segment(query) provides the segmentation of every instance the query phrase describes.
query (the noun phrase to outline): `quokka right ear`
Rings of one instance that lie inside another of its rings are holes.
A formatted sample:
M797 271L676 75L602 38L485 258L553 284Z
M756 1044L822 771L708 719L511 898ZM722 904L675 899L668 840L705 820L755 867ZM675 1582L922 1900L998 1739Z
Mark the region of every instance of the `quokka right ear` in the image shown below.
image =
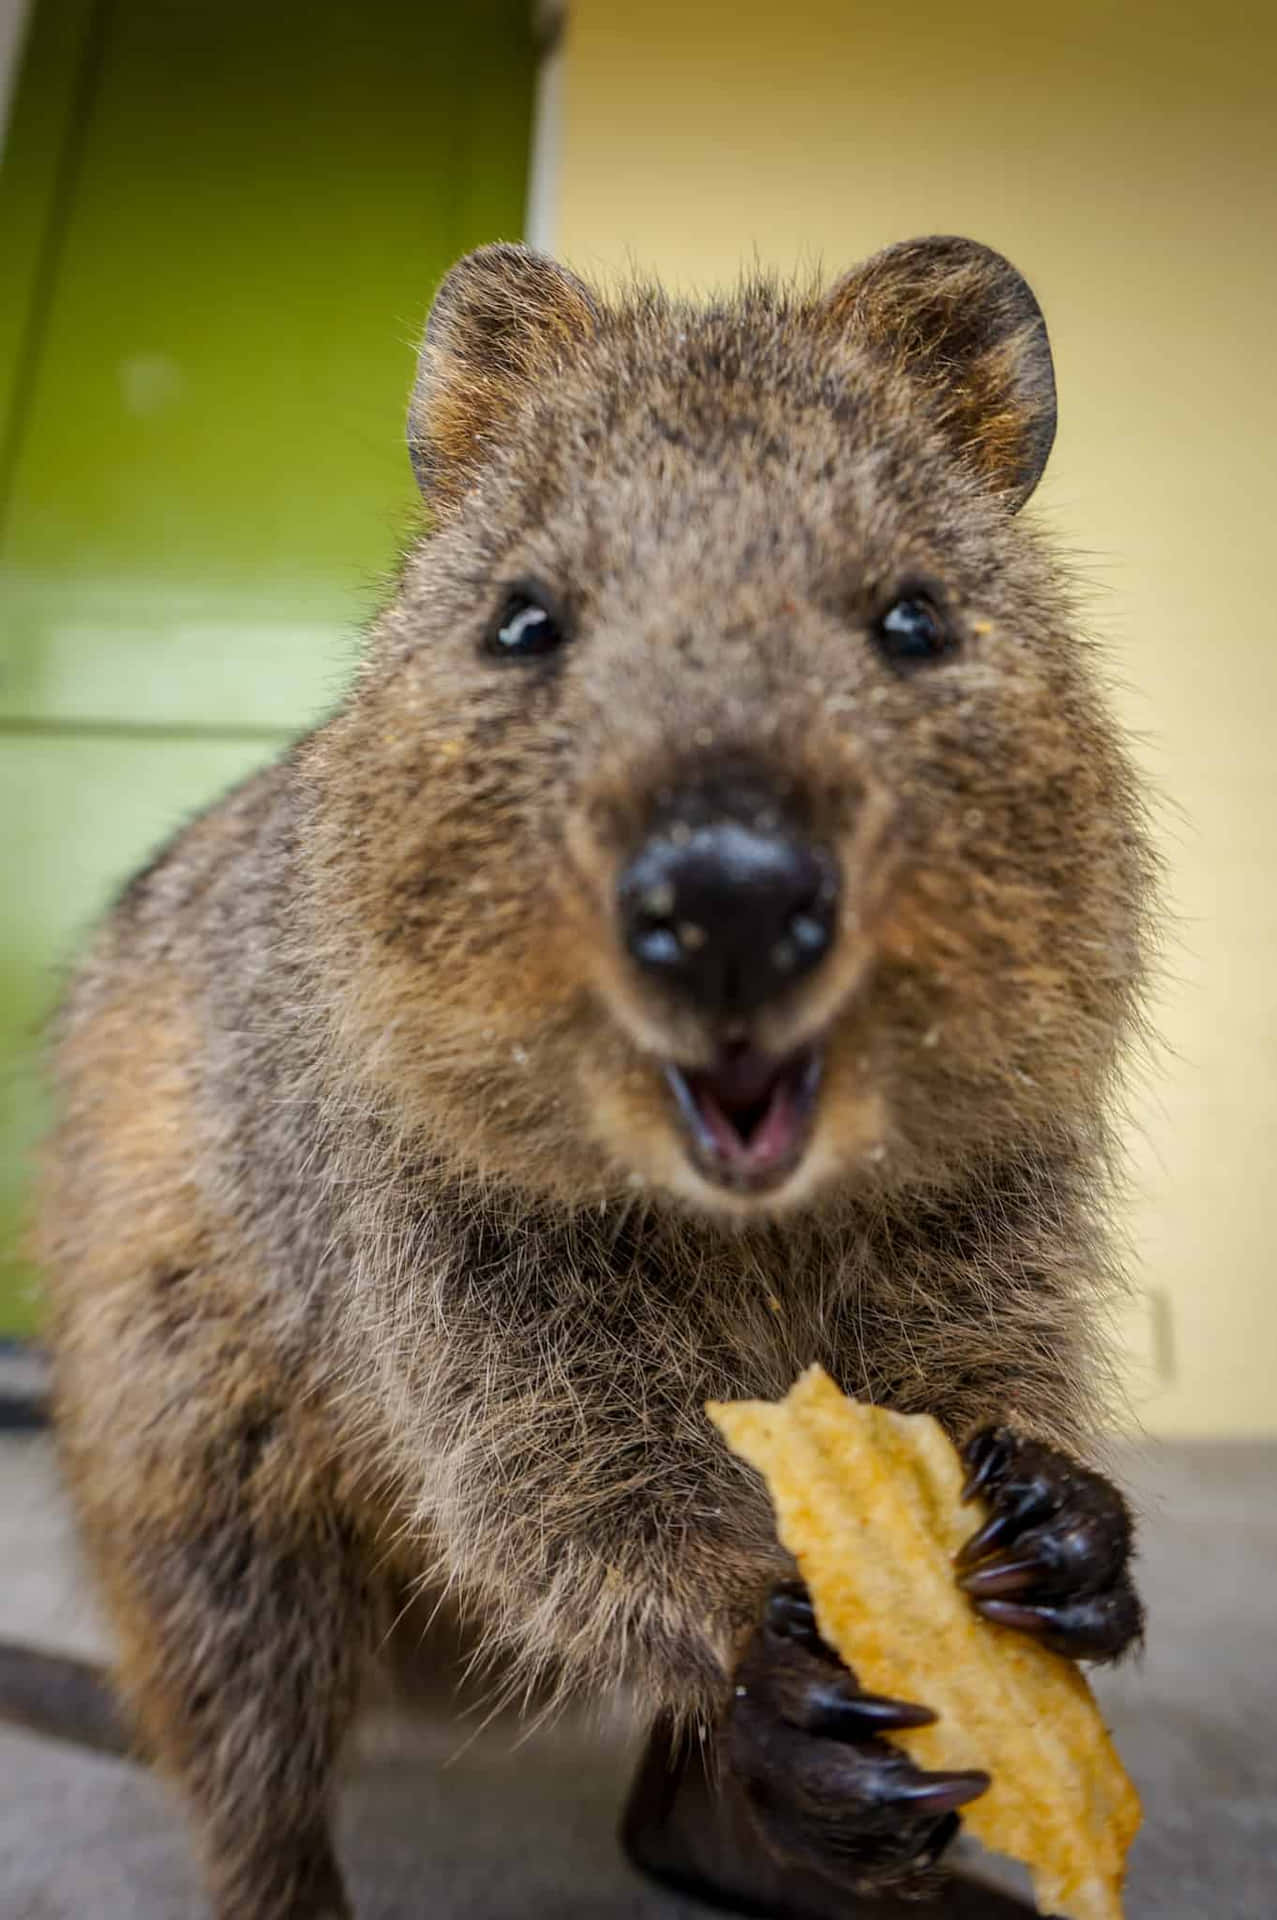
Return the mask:
M494 243L460 259L443 280L429 315L408 416L408 447L422 492L435 512L447 514L472 487L489 452L531 390L569 360L593 333L598 315L592 294L580 280L550 259L522 246Z

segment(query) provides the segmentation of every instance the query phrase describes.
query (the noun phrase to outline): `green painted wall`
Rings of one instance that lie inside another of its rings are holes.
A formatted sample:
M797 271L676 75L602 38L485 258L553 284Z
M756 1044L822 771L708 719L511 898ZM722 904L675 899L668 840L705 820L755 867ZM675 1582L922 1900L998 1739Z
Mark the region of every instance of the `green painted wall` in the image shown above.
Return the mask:
M33 1278L16 1251L28 1152L44 1121L38 1037L66 960L114 888L183 817L268 755L334 698L416 512L401 433L414 345L434 283L458 252L522 230L534 61L525 0L472 0L451 9L421 1L272 0L38 0L0 184L0 256L13 265L0 306L0 1297L0 1330L31 1326L39 1314Z

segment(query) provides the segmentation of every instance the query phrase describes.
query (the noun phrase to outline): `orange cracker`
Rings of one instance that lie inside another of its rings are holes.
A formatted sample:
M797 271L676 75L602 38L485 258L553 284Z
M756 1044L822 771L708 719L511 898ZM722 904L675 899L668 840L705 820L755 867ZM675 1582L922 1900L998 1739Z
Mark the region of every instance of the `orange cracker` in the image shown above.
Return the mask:
M1138 1797L1114 1750L1089 1687L1076 1666L1017 1632L983 1620L957 1585L952 1560L977 1523L979 1507L960 1504L964 1472L955 1449L936 1421L847 1400L821 1368L812 1366L781 1401L710 1404L708 1413L732 1449L765 1477L776 1512L778 1531L809 1589L822 1636L852 1670L865 1690L927 1705L939 1715L936 1725L891 1734L922 1769L989 1771L992 1787L963 1811L964 1827L988 1848L1026 1863L1041 1911L1071 1920L1121 1920L1125 1858L1141 1818Z

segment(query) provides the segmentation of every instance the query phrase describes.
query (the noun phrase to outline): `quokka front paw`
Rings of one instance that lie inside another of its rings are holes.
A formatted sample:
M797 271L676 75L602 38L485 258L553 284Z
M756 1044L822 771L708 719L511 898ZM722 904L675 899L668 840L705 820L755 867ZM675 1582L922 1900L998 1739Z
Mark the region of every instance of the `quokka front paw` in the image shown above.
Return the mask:
M863 1693L855 1677L820 1638L806 1589L796 1582L774 1588L736 1671L725 1731L724 1758L740 1784L771 1852L857 1891L923 1891L934 1881L937 1862L958 1828L957 1809L986 1790L990 1778L982 1772L921 1772L901 1748L881 1736L893 1730L929 1724L936 1717L927 1707Z
M1114 1660L1142 1639L1143 1609L1129 1573L1134 1527L1123 1496L1102 1476L1072 1461L1066 1454L1002 1425L977 1431L962 1450L969 1473L963 1498L984 1497L991 1515L956 1556L957 1579L983 1617L1031 1634L1054 1651L1075 1659Z

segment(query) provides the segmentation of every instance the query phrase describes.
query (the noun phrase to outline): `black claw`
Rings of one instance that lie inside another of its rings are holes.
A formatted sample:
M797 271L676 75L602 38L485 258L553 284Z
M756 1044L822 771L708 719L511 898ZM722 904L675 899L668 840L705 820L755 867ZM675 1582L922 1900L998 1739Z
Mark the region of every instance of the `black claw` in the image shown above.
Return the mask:
M764 1617L765 1628L772 1636L800 1648L819 1659L823 1665L841 1672L845 1670L839 1656L821 1637L810 1598L802 1583L792 1582L776 1587L768 1597Z
M960 1496L964 1503L969 1502L995 1478L1005 1463L1007 1456L1007 1437L1005 1428L989 1427L977 1432L964 1448L964 1458L970 1470Z
M1016 1528L1017 1515L1010 1510L1000 1509L991 1516L979 1530L969 1538L955 1557L954 1565L960 1569L970 1567L996 1547Z
M778 1585L769 1593L765 1610L765 1621L768 1628L781 1634L801 1638L817 1633L814 1611L809 1595L805 1587L796 1582Z
M1020 1593L1034 1585L1041 1571L1039 1563L1033 1557L1013 1560L994 1561L984 1566L961 1573L958 1580L959 1587L975 1598L989 1598Z
M996 1624L1031 1634L1052 1651L1071 1659L1112 1660L1143 1639L1143 1612L1137 1595L1128 1584L1106 1594L1086 1596L1071 1602L1037 1605L994 1597L972 1599L978 1613Z
M995 1597L975 1599L976 1610L984 1617L997 1624L1040 1635L1052 1628L1056 1623L1056 1610L1045 1606L1035 1606Z
M809 1591L804 1582L797 1579L776 1582L768 1594L768 1607L779 1607L787 1611L798 1611L810 1615L814 1611Z
M907 1702L884 1696L865 1693L854 1696L851 1702L861 1717L877 1731L915 1728L935 1724L938 1715L931 1709L918 1703Z
M937 1717L933 1711L923 1706L879 1696L849 1691L846 1682L808 1689L802 1726L806 1731L854 1743L860 1742L886 1731L932 1725Z
M935 1865L961 1829L961 1821L957 1812L951 1811L941 1817L932 1827L920 1855L920 1862L929 1865Z
M934 1773L908 1768L892 1776L885 1792L891 1800L905 1803L911 1810L938 1814L952 1812L986 1792L991 1784L991 1776L986 1772L974 1770L965 1772Z

